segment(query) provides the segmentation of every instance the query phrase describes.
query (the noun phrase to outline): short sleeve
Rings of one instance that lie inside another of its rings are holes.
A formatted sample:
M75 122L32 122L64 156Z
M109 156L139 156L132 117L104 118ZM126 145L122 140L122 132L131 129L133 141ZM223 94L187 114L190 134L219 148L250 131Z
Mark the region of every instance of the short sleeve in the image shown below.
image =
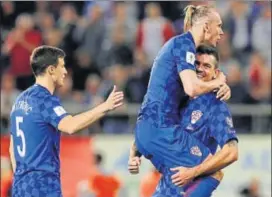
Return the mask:
M58 98L54 96L47 96L40 105L40 112L44 120L51 125L57 129L58 127L59 122L66 116L68 115L68 114L62 106Z
M172 52L174 59L174 61L177 67L177 69L179 73L187 69L194 70L195 72L195 48L191 40L183 38L184 39L175 39L174 42Z
M238 140L234 127L231 114L226 103L216 99L216 100L211 109L211 120L210 125L211 135L218 143L221 148L229 141L235 139L233 140Z

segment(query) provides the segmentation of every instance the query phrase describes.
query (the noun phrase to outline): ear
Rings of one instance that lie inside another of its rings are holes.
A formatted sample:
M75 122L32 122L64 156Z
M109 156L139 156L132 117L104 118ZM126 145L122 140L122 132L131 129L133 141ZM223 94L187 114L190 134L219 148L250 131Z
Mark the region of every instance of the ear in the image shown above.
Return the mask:
M48 68L48 71L50 75L54 74L55 69L53 65L52 67L51 64Z
M218 74L219 76L220 70L218 69L219 68L215 69L215 74L214 78L217 78Z
M210 26L208 22L205 22L204 27L204 31L205 33L209 33L210 31Z

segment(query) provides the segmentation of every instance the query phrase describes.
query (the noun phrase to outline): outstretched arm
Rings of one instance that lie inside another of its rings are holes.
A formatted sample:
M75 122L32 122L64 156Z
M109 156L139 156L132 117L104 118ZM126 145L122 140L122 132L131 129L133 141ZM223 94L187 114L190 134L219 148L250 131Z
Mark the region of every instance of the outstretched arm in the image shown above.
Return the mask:
M116 89L115 85L113 90L106 101L105 102L90 110L86 112L79 114L75 116L67 116L62 119L58 125L59 130L67 133L72 134L85 128L92 124L96 121L102 117L108 112L115 109L115 108L119 107L124 103L122 102L124 97L123 92L117 92Z

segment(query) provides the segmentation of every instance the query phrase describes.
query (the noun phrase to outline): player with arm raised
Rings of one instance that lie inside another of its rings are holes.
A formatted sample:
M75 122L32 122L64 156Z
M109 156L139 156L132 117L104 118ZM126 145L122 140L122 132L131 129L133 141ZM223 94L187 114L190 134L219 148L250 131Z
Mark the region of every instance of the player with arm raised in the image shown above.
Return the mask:
M207 146L214 156L204 164L201 164L192 168L187 168L179 167L171 170L177 173L172 176L173 183L177 186L181 186L193 179L195 180L184 187L185 197L210 197L212 193L217 187L223 177L223 173L219 170L235 162L238 158L238 148L237 143L238 139L232 121L232 116L226 103L216 98L214 93L208 93L195 98L191 98L188 104L181 113L181 124L183 127L185 132L187 132L202 142L206 146ZM204 81L210 81L215 79L218 71L219 57L217 50L214 47L206 45L202 45L197 48L196 57L196 70L198 78ZM168 176L162 179L160 184L169 184L169 187L174 185L166 181L171 180ZM214 172L218 172L210 176L203 176ZM218 146L222 149L216 152ZM181 189L177 188L175 189L178 191Z
M228 99L230 95L230 91L228 87L225 83L225 77L221 72L216 80L205 82L197 78L194 65L196 48L201 42L207 42L216 45L223 33L221 26L222 22L219 15L213 7L207 6L189 6L186 8L185 25L185 29L188 32L170 39L162 48L154 61L147 91L138 116L135 132L135 143L131 150L130 161L138 152L149 158L156 168L162 172L164 167L169 168L176 166L182 166L191 167L200 164L209 154L209 150L187 133L182 131L180 123L180 110L181 104L188 100L189 96L194 97L214 90L219 89L217 96L221 97L223 95L222 99ZM197 155L193 158L187 159L190 152L187 147L197 147L201 154ZM139 161L131 161L137 163Z
M87 127L110 111L122 105L123 96L123 92L117 92L115 85L112 92L106 101L93 109L74 116L69 115L62 106L58 98L54 94L55 89L63 85L65 76L67 73L64 60L65 54L61 49L48 46L41 46L33 50L30 60L32 69L36 79L36 83L19 95L14 104L10 115L11 123L10 154L14 173L14 177L12 189L12 197L19 197L25 196L34 197L58 197L62 196L60 177L60 161L59 157L60 143L60 131L65 133L72 134Z
M191 98L188 105L181 111L181 124L184 132L187 132L207 146L213 155L215 154L209 161L202 165L191 168L178 167L171 170L175 173L177 170L177 173L173 176L170 170L162 176L154 196L167 196L169 195L173 197L180 196L181 191L184 191L184 197L210 197L212 193L217 187L223 177L223 173L219 171L210 176L200 177L197 176L214 172L231 164L237 160L238 154L237 137L232 122L232 118L226 103L215 98L215 93L208 93L195 98ZM197 48L196 57L196 68L198 78L204 81L210 81L217 77L219 57L215 48L207 45L202 45ZM134 173L139 171L137 165L131 163L130 168L133 169L129 172ZM195 178L197 177L195 180L181 188L178 187ZM222 148L217 154L216 151L218 145ZM196 154L197 154L197 149L193 148L190 150ZM139 160L139 157L133 158Z

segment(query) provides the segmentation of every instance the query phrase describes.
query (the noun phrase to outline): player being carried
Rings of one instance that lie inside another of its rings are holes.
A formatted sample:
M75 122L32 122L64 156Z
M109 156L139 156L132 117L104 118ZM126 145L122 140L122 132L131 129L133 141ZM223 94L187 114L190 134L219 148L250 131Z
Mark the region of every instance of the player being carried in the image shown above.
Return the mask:
M60 143L60 131L65 133L72 134L87 127L102 117L108 112L122 105L123 97L123 92L117 92L115 85L113 90L106 101L93 109L74 116L69 115L62 106L58 98L54 94L55 89L63 85L65 77L67 73L64 60L65 54L61 49L48 46L42 46L33 50L30 60L32 69L36 79L36 83L19 95L14 104L10 115L11 123L10 153L14 174L14 179L12 189L12 197L19 197L25 196L34 197L62 197L60 178L60 161L59 157Z
M233 126L231 114L226 103L217 99L216 98L214 93L207 93L196 98L192 98L187 105L181 112L181 124L184 131L189 133L209 148L210 152L214 155L213 158L208 161L208 166L213 167L209 171L214 171L230 165L238 159L238 151L236 131ZM156 196L167 194L167 191L171 190L171 196L179 196L182 189L176 186L181 186L184 184L183 180L194 180L183 188L185 197L210 197L212 193L217 187L223 177L223 173L220 171L211 176L197 177L207 170L200 165L192 168L183 168L179 167L171 170L174 171L179 170L179 172L171 177L170 173L162 178L155 192ZM219 57L218 53L214 47L206 45L201 45L197 48L196 55L196 68L197 76L204 81L210 81L216 78L216 74L218 71ZM190 152L198 153L198 150L193 148ZM222 149L216 152L218 146Z
M151 161L158 171L165 175L169 175L170 168L181 166L188 167L193 167L202 163L200 171L203 173L215 172L212 166L209 166L209 162L216 160L212 157L209 161L207 161L208 156L211 157L209 149L189 134L185 132L180 123L180 111L186 101L191 97L195 97L208 92L219 89L216 96L226 100L230 97L230 92L229 88L225 83L225 76L220 72L217 78L209 82L205 82L197 78L194 65L195 59L196 48L201 43L206 42L215 46L223 34L221 18L214 8L209 6L189 6L186 8L185 25L185 33L169 40L162 48L154 61L147 91L137 119L135 134L135 142L131 149L129 164L133 163L139 166L140 160L134 159L136 155L143 155ZM189 180L182 179L181 184L186 184ZM226 167L221 165L219 169Z

